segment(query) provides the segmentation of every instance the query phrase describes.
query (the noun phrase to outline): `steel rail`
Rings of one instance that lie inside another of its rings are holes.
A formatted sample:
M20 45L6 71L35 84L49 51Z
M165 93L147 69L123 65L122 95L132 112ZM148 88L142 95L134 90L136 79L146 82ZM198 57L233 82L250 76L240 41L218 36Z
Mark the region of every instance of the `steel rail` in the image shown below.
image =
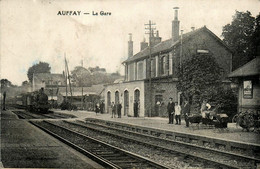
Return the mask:
M207 158L197 156L187 153L181 151L175 150L168 148L156 145L149 143L144 142L134 139L119 135L119 134L110 133L105 131L101 131L93 127L85 126L81 124L76 123L74 122L64 121L64 122L72 124L86 128L87 128L94 131L104 134L113 136L119 138L134 142L135 142L139 144L145 145L159 149L161 149L167 151L183 154L187 156L188 156L212 163L216 164L214 165L219 165L223 167L231 168L235 169L239 169L240 167L227 164L220 162L215 161ZM141 133L137 133L131 132L135 134L144 136L149 137L155 139L157 139L164 140L157 137L147 135L139 134ZM195 146L191 144L185 143L186 146L191 146L195 147ZM185 145L181 142L178 142L174 141L174 143ZM204 149L206 148L198 146L200 147L196 147L196 148L200 148L206 150ZM165 140L163 141L168 141L173 142L172 140ZM123 130L123 132L129 132L131 131L127 131ZM118 130L120 129L115 129Z
M105 146L113 149L119 152L121 152L138 160L139 161L143 161L147 162L144 164L148 164L156 168L169 168L167 167L152 161L151 160L146 158L130 152L116 147L101 141L94 138L90 137L78 132L72 130L58 125L52 123L47 121L42 121L44 122L59 128L77 135L86 139L88 139L95 142ZM32 124L38 127L57 138L63 141L67 144L80 151L80 152L83 151L83 154L87 153L88 153L92 154L89 156L97 160L98 163L100 158L101 160L101 165L102 163L105 167L117 168L121 168L121 167L109 161L104 158L94 154L86 150L67 140L45 128L31 121L30 121ZM89 154L86 154L87 155ZM110 167L109 166L110 164Z
M121 129L113 127L107 126L108 125L99 124L91 122L85 122L94 125L95 125L109 129L115 130L127 133L134 135L146 137L151 138L162 141L166 141L170 143L178 144L201 149L211 151L218 153L225 154L225 155L234 156L237 158L241 158L249 160L252 160L258 163L260 163L260 159L244 155L240 154L236 154L232 152L224 151L223 151L216 149L211 148L202 146L189 143L174 140L166 139L168 138L164 138L154 137L156 136L140 133L135 132ZM79 122L82 122L80 121L76 120ZM63 121L66 122L68 121ZM76 122L75 124L77 124Z
M120 169L120 167L115 165L111 163L105 159L103 159L103 158L96 155L84 149L62 137L47 129L39 125L32 121L28 121L32 124L41 129L47 133L58 139L64 143L70 146L78 151L83 154L95 161L104 166L105 167L111 168Z

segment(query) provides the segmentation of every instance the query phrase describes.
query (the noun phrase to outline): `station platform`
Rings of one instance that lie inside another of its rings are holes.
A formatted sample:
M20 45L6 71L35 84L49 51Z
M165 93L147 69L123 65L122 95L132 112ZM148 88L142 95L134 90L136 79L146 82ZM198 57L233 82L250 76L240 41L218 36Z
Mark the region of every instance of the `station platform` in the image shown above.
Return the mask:
M135 125L152 128L166 130L174 132L180 132L190 134L195 134L195 135L207 137L219 139L223 139L227 141L232 141L239 142L247 144L252 144L259 145L260 147L260 134L255 132L249 132L243 131L241 127L235 125L237 124L233 123L228 123L228 129L223 130L211 129L201 129L195 130L191 128L193 127L187 128L185 126L185 122L183 118L182 121L182 125L168 124L168 118L154 117L129 117L122 115L122 117L120 118L111 118L111 114L96 114L95 112L81 111L75 111L53 110L60 113L63 113L72 114L78 117L77 119L80 120L85 120L85 118L95 118L103 120L119 122ZM72 119L70 120L74 120L76 119ZM190 125L194 125L195 127L195 124Z
M68 146L56 139L34 126L27 122L26 120L20 119L13 113L10 111L1 111L1 149L0 168L103 168L99 164L84 156Z

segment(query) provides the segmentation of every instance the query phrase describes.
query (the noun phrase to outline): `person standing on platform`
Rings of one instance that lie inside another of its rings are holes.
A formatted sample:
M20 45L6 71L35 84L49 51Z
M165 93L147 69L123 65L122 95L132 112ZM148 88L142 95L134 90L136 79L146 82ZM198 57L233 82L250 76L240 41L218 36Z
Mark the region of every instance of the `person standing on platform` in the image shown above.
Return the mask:
M172 102L172 98L169 98L169 102L167 108L169 120L169 123L167 124L173 124L173 120L175 109L174 108L175 106L173 100Z
M111 107L112 111L112 115L111 118L115 118L116 110L116 104L115 106L114 102L112 102Z
M190 105L188 101L186 100L185 100L182 111L184 115L186 124L186 127L189 127L189 119L188 118L190 114Z
M175 113L176 125L181 125L181 107L178 103L177 101L175 104Z
M138 106L139 108L138 103L135 99L134 106L134 117L138 117Z
M96 116L100 111L100 106L98 102L95 106L95 108Z
M122 104L119 102L117 106L118 119L119 118L121 118L121 114Z
M105 106L103 101L101 101L100 107L100 111L102 115L104 112L104 110Z

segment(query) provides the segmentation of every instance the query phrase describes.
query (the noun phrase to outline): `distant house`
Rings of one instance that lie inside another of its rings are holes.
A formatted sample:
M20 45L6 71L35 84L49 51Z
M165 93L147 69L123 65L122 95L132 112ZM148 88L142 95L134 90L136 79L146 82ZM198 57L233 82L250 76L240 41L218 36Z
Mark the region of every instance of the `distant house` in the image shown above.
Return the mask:
M112 101L116 103L122 102L124 115L130 116L134 116L134 101L138 102L138 113L140 117L149 116L167 116L167 112L166 108L170 97L172 97L174 101L181 103L181 93L175 88L178 81L177 74L179 65L185 60L190 58L193 55L203 55L207 54L212 55L223 70L222 75L224 81L231 70L232 52L218 37L205 26L198 29L193 29L189 32L179 36L179 26L180 22L178 19L178 12L176 9L174 19L172 22L172 38L162 41L158 31L151 38L151 63L150 60L150 50L147 42L143 41L140 45L141 51L133 55L133 43L131 34L128 43L128 58L123 63L125 70L125 78L124 82L111 84L107 85L105 89L105 96L106 110L108 112ZM151 81L149 80L151 76Z
M66 87L60 87L58 92L60 96L58 101L59 103L63 101L67 96L68 101L72 101L72 104L76 105L79 109L80 108L83 106L85 108L89 107L87 105L88 103L86 102L90 102L94 104L95 102L99 102L102 98L104 96L102 96L104 89L104 85L102 84L97 84L99 85L94 85L87 87L71 87L72 93L71 95L70 89L68 86L66 92ZM93 107L92 104L91 106ZM72 94L72 98L71 96ZM82 104L83 102L83 105Z
M237 80L238 84L238 112L252 111L260 113L260 56L257 57L246 64L237 69L230 73L228 77L232 78Z
M59 88L64 87L66 86L66 82L65 77L63 74L42 73L34 73L33 75L32 86L32 90L35 91L36 91L43 87L45 89L45 93L48 95L48 99L51 100L57 100L57 96L59 89Z

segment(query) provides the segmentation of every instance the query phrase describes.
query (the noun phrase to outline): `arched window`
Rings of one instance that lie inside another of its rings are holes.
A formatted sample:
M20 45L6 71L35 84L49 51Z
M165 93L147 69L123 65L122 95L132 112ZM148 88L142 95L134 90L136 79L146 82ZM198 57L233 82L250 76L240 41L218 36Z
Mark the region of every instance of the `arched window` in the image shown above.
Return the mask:
M129 111L129 93L126 89L124 92L124 115L128 115Z
M140 92L137 88L134 92L134 117L139 117L140 113Z
M119 102L119 91L116 91L115 94L115 104L118 104Z
M111 92L109 90L107 93L107 106L109 107L111 104Z

